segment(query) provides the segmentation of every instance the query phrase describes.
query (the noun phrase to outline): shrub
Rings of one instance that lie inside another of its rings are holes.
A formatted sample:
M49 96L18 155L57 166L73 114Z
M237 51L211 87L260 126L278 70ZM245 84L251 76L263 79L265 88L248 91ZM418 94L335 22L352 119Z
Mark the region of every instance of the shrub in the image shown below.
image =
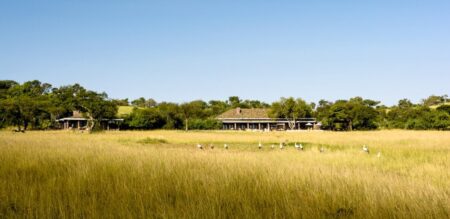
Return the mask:
M189 121L189 129L200 130L210 130L219 129L222 127L222 123L218 120L214 119L209 118L211 119L193 119Z
M164 126L165 122L161 114L158 109L153 108L149 108L141 109L135 108L128 118L128 126L133 129L156 129L161 128Z

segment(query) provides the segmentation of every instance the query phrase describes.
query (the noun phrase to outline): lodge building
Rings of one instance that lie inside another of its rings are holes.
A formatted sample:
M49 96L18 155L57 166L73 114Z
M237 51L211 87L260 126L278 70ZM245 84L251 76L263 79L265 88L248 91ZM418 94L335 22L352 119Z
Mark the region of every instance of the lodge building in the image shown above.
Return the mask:
M59 124L60 129L73 130L83 130L87 129L88 121L88 119L83 116L79 111L72 111L72 116L61 118L56 120ZM104 119L100 121L99 122L99 126L100 125L102 129L107 130L113 129L118 130L121 122L123 122L123 119Z
M258 108L247 109L235 108L236 109L231 109L218 116L217 119L221 121L223 125L223 130L264 130L268 131L275 130L289 130L289 120L285 119L275 119L269 117L268 109L264 109ZM320 129L321 123L318 123L315 118L300 118L295 120L294 130L303 130Z

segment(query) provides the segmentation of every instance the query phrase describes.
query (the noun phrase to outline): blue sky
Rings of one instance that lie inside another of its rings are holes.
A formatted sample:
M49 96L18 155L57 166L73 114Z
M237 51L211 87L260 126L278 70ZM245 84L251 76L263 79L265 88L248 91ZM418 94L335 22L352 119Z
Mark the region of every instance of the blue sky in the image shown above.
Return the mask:
M282 1L115 1L40 1L0 0L0 79L11 79L21 82L36 79L58 86L79 83L89 89L107 92L111 98L124 98L151 97L157 100L180 102L198 99L225 99L229 96L237 95L245 99L256 99L271 102L283 96L300 97L308 101L333 100L358 96L379 100L388 105L395 104L400 98L408 98L416 102L432 94L450 94L450 1L383 1Z

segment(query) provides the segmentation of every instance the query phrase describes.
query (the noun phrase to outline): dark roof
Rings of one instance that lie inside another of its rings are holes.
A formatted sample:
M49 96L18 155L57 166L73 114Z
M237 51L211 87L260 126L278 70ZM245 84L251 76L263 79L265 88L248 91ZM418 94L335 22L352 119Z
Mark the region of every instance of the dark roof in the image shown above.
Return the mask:
M216 118L221 119L242 119L247 118L254 119L258 118L259 119L270 119L269 115L268 114L268 109L256 108L248 109L234 108L236 109L231 109L223 113Z
M65 121L69 120L74 121L83 121L88 120L84 117L83 117L82 113L78 111L73 111L72 114L72 116L61 118L56 120L59 121Z

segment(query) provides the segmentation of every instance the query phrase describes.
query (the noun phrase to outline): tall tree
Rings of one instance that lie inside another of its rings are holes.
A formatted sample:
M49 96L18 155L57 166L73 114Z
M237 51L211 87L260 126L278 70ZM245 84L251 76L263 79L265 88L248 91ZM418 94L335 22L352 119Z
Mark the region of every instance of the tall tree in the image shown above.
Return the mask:
M140 129L153 129L162 128L165 122L163 117L159 110L155 108L145 108L141 109L137 108L134 108L133 111L130 116L130 120L129 125L131 128Z
M207 103L203 101L199 100L181 104L180 107L184 118L185 124L185 130L188 131L189 127L189 120L193 118L205 118L205 111L207 107Z
M26 131L30 124L31 123L35 128L40 120L49 119L48 109L49 107L49 93L52 85L35 80L26 82L22 85L13 83L11 85L4 94L4 98L0 99L1 110L3 115L2 122L7 121L17 127L18 131Z
M271 117L276 118L283 118L287 120L290 129L295 129L295 123L298 118L306 117L310 117L312 114L312 109L311 105L307 103L303 100L299 98L295 100L292 96L288 98L282 98L278 101L273 103L271 109L269 113Z

